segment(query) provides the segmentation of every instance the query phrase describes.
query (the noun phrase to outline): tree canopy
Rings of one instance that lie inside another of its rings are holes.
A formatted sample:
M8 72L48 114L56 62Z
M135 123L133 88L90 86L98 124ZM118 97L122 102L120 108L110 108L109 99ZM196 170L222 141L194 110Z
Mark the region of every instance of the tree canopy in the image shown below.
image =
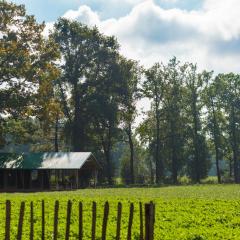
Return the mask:
M209 175L210 170L214 169L219 183L226 181L240 182L240 124L240 75L233 73L216 74L208 71L199 71L196 64L180 62L175 56L166 63L158 62L148 69L144 68L138 61L125 58L120 51L120 46L115 36L107 36L100 32L97 27L90 27L79 22L61 18L56 21L49 36L43 36L44 23L37 23L34 17L27 14L24 6L2 1L0 5L0 147L2 151L75 151L92 151L100 160L103 167L98 181L112 185L120 178L127 184L148 183L178 183L182 176L187 176L195 183L199 183ZM139 105L143 101L149 101L150 109L141 112ZM143 116L143 120L139 121L139 115Z

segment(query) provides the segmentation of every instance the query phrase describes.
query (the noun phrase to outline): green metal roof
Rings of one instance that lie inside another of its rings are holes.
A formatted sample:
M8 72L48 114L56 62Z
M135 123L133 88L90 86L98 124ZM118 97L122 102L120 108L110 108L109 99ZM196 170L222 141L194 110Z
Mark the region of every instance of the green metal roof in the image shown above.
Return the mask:
M0 168L8 169L66 169L79 169L88 161L94 161L97 168L101 168L99 164L91 152L44 152L40 153L0 153Z

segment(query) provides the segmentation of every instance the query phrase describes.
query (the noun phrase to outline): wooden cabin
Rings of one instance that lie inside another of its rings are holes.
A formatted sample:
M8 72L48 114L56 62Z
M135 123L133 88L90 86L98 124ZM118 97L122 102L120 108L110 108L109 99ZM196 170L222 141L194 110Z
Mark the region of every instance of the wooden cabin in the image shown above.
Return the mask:
M0 191L4 192L7 191L35 191L58 190L68 190L96 186L98 170L101 168L97 160L91 152L46 152L42 153L23 153L19 154L13 153L0 153Z

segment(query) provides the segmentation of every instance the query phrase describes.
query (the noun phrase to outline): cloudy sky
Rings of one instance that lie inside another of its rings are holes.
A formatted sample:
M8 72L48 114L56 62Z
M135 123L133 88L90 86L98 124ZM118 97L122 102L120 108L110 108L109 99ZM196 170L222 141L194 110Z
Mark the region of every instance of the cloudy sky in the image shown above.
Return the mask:
M109 35L115 35L118 39L121 45L121 50L124 55L130 58L138 60L147 67L158 61L166 62L170 57L175 56L181 60L197 63L200 69L214 70L216 73L233 71L240 72L240 21L239 17L240 7L240 0L13 0L17 3L25 4L29 14L34 14L38 21L45 21L50 26L58 17L62 16L80 21L90 25L97 25L102 33Z

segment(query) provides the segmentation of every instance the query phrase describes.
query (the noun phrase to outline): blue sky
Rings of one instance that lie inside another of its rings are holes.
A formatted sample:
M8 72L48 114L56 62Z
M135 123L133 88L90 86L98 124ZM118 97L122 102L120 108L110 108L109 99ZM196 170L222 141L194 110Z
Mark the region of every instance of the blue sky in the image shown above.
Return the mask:
M87 5L94 11L98 11L102 19L106 19L110 17L120 17L125 15L130 12L134 4L131 3L131 1L128 1L124 4L121 3L121 1L101 0L13 0L12 2L19 4L24 4L29 14L34 14L39 22L45 21L55 21L59 17L63 15L67 10L72 9L76 9L82 5ZM201 8L203 1L201 0L181 0L177 1L171 0L170 1L166 0L155 0L155 3L165 9L177 8L182 9L188 10L192 10Z
M91 26L96 25L103 34L116 36L121 46L121 53L128 57L140 61L144 66L148 67L157 62L167 62L171 57L175 56L182 61L197 63L200 70L213 70L217 73L222 72L240 72L240 23L239 19L240 5L240 0L12 0L16 3L25 5L29 14L34 14L39 22L44 21L47 23L46 32L53 27L53 23L60 17L64 17L82 22Z

